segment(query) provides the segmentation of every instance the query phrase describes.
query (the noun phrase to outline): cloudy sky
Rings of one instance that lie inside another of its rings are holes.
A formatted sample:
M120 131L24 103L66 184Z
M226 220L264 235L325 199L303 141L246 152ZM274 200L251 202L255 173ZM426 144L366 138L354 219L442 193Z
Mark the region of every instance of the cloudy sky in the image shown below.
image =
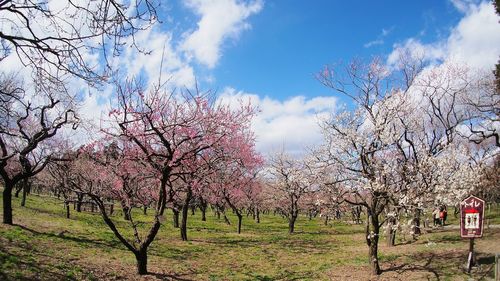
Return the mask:
M313 76L327 64L350 61L354 58L369 59L373 56L380 56L390 63L397 49L405 47L424 52L430 60L441 61L452 59L465 62L474 67L492 68L500 54L500 23L491 3L469 0L433 1L340 1L320 0L316 1L278 0L187 0L183 1L169 1L162 4L160 16L163 23L141 35L138 39L153 50L152 55L144 56L132 51L121 58L131 74L145 73L156 78L163 49L165 54L163 74L172 78L172 83L180 87L192 87L197 80L201 88L215 90L224 100L249 99L260 108L261 112L254 122L258 149L265 153L284 147L292 153L298 153L307 145L318 143L322 139L317 123L319 116L327 114L346 101L322 86ZM96 103L95 96L89 100L89 104Z
M265 153L285 147L290 153L300 153L304 146L317 143L322 139L317 123L319 117L333 111L346 101L321 85L314 77L327 64L347 62L355 58L368 60L374 56L381 56L389 65L394 59L397 49L407 47L420 52L425 52L427 58L438 63L447 60L462 61L474 67L492 69L500 54L500 18L495 13L490 1L460 0L436 1L432 0L416 1L387 0L381 1L360 1L320 0L310 1L288 0L171 0L162 2L158 15L162 23L138 35L136 40L139 45L148 47L151 52L148 56L133 49L127 50L116 63L131 76L140 75L154 79L158 78L160 66L162 78L169 77L173 87L193 87L197 81L200 88L215 90L221 98L229 102L239 99L249 99L262 110L253 125L256 132L258 149ZM109 88L103 92L86 94L83 109L83 115L93 120L106 108L111 92Z

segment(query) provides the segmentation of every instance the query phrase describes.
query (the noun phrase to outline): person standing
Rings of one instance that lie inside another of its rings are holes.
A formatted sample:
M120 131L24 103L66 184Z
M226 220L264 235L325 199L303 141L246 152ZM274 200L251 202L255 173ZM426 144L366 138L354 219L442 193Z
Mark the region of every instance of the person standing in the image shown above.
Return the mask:
M442 224L444 227L447 217L447 209L446 205L443 206L443 211L442 211L443 213Z
M433 210L432 214L433 220L433 225L436 226L439 222L439 208L437 207Z

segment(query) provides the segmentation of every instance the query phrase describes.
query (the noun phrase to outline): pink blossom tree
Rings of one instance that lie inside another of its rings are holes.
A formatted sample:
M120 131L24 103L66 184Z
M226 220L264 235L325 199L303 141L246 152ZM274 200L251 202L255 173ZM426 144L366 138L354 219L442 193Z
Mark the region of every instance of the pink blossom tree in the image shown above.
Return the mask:
M212 171L209 185L216 200L224 202L229 206L236 215L238 219L237 233L241 233L241 229L244 209L251 207L252 198L259 196L260 187L257 181L257 174L264 162L262 156L255 151L253 135L249 129L249 121L245 126L241 126L240 131L232 134L212 150L215 161L211 166Z
M142 236L135 232L133 243L126 239L120 232L107 214L102 195L89 193L90 198L96 202L106 223L122 243L136 255L138 274L147 274L147 250L158 232L167 203L172 199L169 195L169 185L173 183L176 177L189 176L186 180L188 188L193 188L200 180L192 175L197 172L199 162L204 153L230 135L241 126L241 121L253 115L253 108L249 106L243 107L237 110L232 110L227 106L212 104L208 98L208 94L193 93L186 91L178 94L174 92L167 92L162 86L152 85L147 93L144 88L133 80L123 84L117 85L118 105L110 111L109 119L104 121L103 133L124 142L117 147L123 148L127 147L127 151L133 152L132 162L125 165L147 165L153 175L155 184L149 184L147 191L154 200L155 205L152 223L148 231ZM91 185L108 189L106 194L120 186L116 184L116 173L106 173L98 182ZM130 195L121 188L119 193L114 192L115 196L129 201L136 198L136 193ZM103 148L89 151L90 158ZM189 189L183 202L189 202ZM131 171L138 171L137 167L132 167ZM143 177L138 185L140 186L145 178ZM111 165L112 169L120 167ZM83 174L87 173L82 169ZM141 193L146 192L141 189Z

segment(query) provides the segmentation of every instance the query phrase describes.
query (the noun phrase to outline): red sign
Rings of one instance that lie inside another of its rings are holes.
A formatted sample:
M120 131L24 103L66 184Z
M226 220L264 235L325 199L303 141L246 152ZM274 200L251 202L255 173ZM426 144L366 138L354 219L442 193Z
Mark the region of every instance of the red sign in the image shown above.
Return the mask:
M461 236L463 238L475 238L482 237L483 233L484 219L484 211L485 201L474 196L470 196L461 202L461 218L460 222Z

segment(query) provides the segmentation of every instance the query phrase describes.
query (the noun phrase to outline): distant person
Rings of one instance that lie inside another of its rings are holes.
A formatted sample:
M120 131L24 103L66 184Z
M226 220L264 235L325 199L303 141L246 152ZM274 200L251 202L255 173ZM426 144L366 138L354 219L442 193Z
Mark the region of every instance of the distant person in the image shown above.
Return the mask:
M438 207L437 207L433 210L432 214L433 220L433 225L436 226L438 225L439 221L439 217L440 211Z
M439 221L441 226L444 226L444 208L442 207L440 207L439 212Z

